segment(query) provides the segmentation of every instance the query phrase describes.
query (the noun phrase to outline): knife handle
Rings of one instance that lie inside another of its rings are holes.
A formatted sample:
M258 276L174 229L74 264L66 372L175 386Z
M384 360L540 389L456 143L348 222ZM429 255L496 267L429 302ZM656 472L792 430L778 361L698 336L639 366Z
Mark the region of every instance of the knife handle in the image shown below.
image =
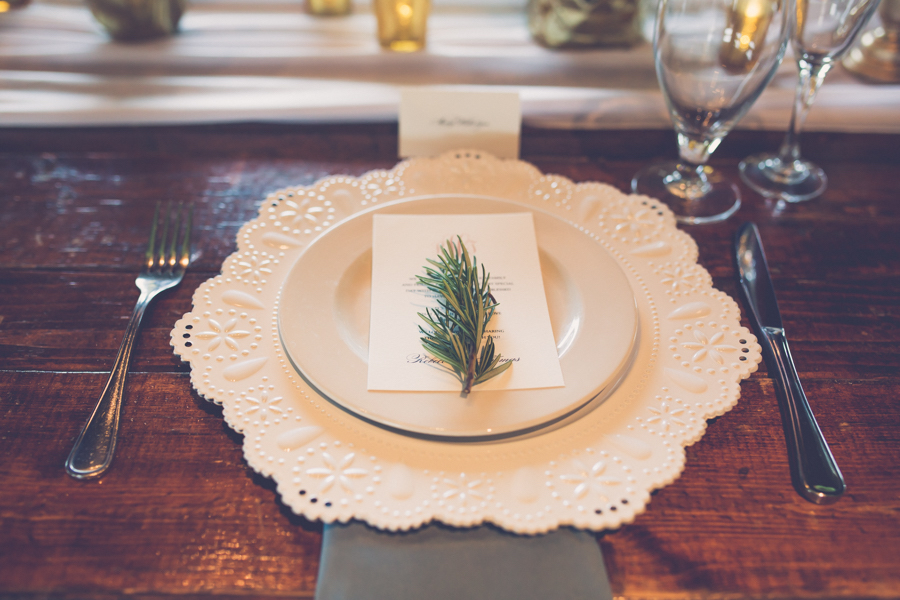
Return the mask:
M801 385L783 329L766 328L765 333L776 369L773 373L778 397L782 405L786 439L793 483L798 492L806 499L817 504L829 504L838 500L845 490L845 483L843 477L813 414Z

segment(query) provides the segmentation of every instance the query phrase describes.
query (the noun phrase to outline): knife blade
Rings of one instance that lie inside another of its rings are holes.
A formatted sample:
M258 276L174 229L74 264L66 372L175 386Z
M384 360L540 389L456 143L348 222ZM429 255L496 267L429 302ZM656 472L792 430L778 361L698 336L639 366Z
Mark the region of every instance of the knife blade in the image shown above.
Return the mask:
M816 504L829 504L838 500L845 490L845 482L827 443L816 421L800 382L790 351L764 251L757 227L754 223L746 223L739 228L735 238L734 251L739 286L749 311L749 319L760 340L769 375L774 379L785 432L792 481L795 488L802 497Z

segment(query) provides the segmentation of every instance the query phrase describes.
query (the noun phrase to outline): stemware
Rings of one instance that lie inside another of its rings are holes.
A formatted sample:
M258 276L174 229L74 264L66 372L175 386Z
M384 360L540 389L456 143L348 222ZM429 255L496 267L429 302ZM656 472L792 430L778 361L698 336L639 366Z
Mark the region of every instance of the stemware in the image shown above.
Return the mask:
M821 195L827 185L827 177L820 167L800 157L799 134L808 112L827 74L833 65L849 48L857 35L877 7L879 0L797 0L796 9L791 19L792 45L799 67L799 80L790 124L785 138L777 154L761 154L746 158L739 166L742 179L752 188L760 194L790 202L806 201Z
M794 0L662 0L658 11L654 37L654 53L657 76L677 134L680 160L651 165L638 172L631 181L634 192L658 198L671 208L680 222L695 224L722 221L732 214L740 207L740 194L736 185L706 164L709 157L731 129L744 115L772 78L783 57L790 32L789 19Z

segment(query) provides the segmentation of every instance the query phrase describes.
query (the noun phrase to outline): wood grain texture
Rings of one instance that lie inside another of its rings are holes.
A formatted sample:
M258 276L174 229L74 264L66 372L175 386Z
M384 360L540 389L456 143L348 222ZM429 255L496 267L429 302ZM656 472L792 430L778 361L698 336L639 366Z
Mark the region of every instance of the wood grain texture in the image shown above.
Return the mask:
M396 164L395 125L332 125L300 126L243 124L224 126L60 129L0 129L0 474L0 598L104 598L313 597L322 526L294 515L279 500L272 482L253 473L242 459L242 437L226 428L219 409L191 391L187 369L172 355L168 340L172 323L190 309L193 289L216 272L235 247L235 235L269 191L335 174L358 174ZM827 170L831 187L821 199L781 210L744 189L746 201L736 217L721 225L688 228L717 287L736 298L730 241L741 221L756 220L763 237L796 361L813 409L849 484L847 497L824 508L805 502L791 488L779 410L764 366L742 385L742 399L733 411L711 422L703 440L686 449L686 468L679 480L655 493L645 513L620 530L598 534L616 595L626 599L819 598L900 598L900 231L899 136L817 134L804 137L804 150ZM62 463L104 383L138 292L133 284L156 200L189 201L195 208L195 261L181 286L161 297L148 313L137 344L114 468L98 482L77 482L64 475ZM632 173L654 158L675 156L671 132L586 132L525 129L522 156L543 170L579 181L602 181L626 190ZM736 161L749 153L777 146L780 134L735 132L712 162L737 180Z
M187 374L131 373L114 466L100 481L84 482L67 477L61 466L107 377L102 373L1 373L3 428L0 451L4 459L4 492L0 494L0 565L0 593L48 596L73 594L88 598L94 595L194 594L241 595L252 593L311 597L315 584L321 527L290 513L277 499L272 482L254 474L243 462L239 436L225 427L219 409L191 393Z

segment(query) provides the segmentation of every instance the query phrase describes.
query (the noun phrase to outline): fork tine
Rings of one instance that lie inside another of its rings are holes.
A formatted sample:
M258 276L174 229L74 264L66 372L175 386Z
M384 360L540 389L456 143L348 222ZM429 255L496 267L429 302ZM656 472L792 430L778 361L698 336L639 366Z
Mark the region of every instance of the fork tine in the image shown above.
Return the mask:
M165 253L165 265L168 270L172 270L176 264L176 252L181 224L181 220L183 211L183 203L179 203L173 210L170 202L171 218L171 235L169 241L169 246Z
M190 261L190 237L192 225L193 210L193 206L192 204L187 207L186 221L184 225L184 232L180 254L178 261L180 268L186 269Z
M160 209L160 202L157 202L152 222L151 229L149 236L149 240L145 254L145 268L149 269L153 267L156 261L155 250L157 231L157 227Z
M167 262L167 242L169 234L172 211L172 202L170 201L166 203L166 208L162 223L163 227L161 237L159 243L159 248L155 262L157 267L162 268L166 266Z
M170 272L186 269L190 261L190 237L192 225L193 205L186 205L182 202L176 204L170 200L162 211L162 202L157 202L155 210L145 257L145 265L148 270L159 269Z

